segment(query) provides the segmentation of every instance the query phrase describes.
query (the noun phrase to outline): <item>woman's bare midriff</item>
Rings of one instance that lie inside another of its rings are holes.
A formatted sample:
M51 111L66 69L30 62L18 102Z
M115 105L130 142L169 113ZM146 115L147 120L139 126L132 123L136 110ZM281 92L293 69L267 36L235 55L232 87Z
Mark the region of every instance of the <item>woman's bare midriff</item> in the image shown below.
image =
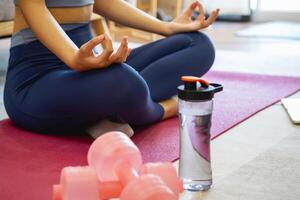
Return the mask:
M60 24L69 23L80 23L89 22L91 18L93 7L92 5L88 5L86 6L79 7L55 8L49 8L49 10L54 17ZM22 13L20 8L16 5L15 12L14 26L14 30L13 32L15 33L21 30L29 27Z

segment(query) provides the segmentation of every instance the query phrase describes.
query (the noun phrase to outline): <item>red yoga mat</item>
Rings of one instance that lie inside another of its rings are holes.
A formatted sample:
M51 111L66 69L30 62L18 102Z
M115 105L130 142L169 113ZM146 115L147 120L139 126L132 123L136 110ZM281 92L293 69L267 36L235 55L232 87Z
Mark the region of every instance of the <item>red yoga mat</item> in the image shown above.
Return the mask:
M87 165L86 154L92 139L85 136L66 136L44 135L28 132L14 127L10 120L2 120L0 124L0 200L48 200L52 199L52 185L59 182L59 178L60 170L65 166ZM213 116L213 121L212 134L214 138L266 107L276 102L282 98L294 93L300 89L300 78L268 76L222 72L211 72L204 77L211 82L221 83L224 87L224 91L215 95L215 106ZM179 140L178 136L177 117L145 128L137 131L133 139L141 150L145 161L171 161L178 159L178 144Z

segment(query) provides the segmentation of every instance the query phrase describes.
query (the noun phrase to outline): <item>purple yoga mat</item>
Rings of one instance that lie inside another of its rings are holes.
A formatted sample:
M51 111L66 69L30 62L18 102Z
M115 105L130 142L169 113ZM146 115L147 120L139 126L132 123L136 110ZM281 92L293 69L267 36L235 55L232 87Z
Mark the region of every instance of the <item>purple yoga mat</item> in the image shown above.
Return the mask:
M223 85L224 91L216 94L215 98L211 132L213 140L214 139L231 128L242 122L253 115L267 107L277 102L282 98L290 95L300 90L300 77L291 78L293 77L270 76L250 74L214 71L204 76L205 79L212 83L219 83ZM173 161L178 159L179 155L179 139L178 118L173 118L139 130L137 132L133 138L133 140L140 149L143 155L144 162L155 161Z

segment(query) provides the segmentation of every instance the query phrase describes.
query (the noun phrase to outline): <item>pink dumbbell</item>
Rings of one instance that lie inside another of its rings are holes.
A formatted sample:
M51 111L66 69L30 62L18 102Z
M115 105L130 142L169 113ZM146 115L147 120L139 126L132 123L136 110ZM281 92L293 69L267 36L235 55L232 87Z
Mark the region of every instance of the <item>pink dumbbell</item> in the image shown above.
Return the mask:
M124 187L131 181L139 177L138 171L141 167L140 175L145 174L153 174L158 175L173 192L177 199L180 192L183 191L183 185L181 181L178 177L175 167L170 163L163 163L149 164L142 165L142 159L141 154L139 150L133 142L124 134L120 132L109 132L95 140L91 146L88 152L88 162L91 167L95 168L97 173L99 181L120 181L121 185Z
M179 197L179 193L183 192L184 188L183 189L183 184L182 180L178 177L176 169L173 164L169 162L162 163L158 162L160 163L147 163L140 167L139 173L140 175L149 174L154 174L159 176L174 193L175 194L178 199Z
M140 176L139 178L132 181L125 187L121 194L119 194L122 189L118 182L99 182L94 169L88 166L84 167L66 167L62 170L61 177L59 185L54 185L53 190L53 200L102 200L120 196L120 200L175 200L176 198L173 193L159 177L155 175L148 174Z

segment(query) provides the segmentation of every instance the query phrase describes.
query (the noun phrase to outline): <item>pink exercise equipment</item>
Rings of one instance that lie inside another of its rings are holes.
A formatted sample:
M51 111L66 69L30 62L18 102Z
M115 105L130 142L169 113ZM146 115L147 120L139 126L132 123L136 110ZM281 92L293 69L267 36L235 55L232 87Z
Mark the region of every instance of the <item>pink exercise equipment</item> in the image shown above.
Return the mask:
M101 200L119 197L122 200L177 200L179 197L179 193L183 191L183 185L177 174L175 167L170 163L148 163L143 165L140 151L128 137L124 133L118 132L109 132L95 140L88 151L88 160L89 166L83 167L65 167L62 171L59 185L54 185L53 190L53 194L54 200Z
M142 166L141 173L143 174L147 174L151 173L160 176L163 180L178 197L179 192L183 191L183 185L177 175L176 169L174 167L171 163L163 163L149 164L142 165L142 158L141 153L134 143L125 134L116 131L107 133L95 140L91 146L88 152L88 161L89 165L95 169L97 173L99 181L120 181L123 187L132 180L138 178L139 174L137 173Z
M59 185L53 185L53 200L101 200L118 197L122 200L173 200L177 199L174 194L166 184L162 180L159 176L151 174L146 174L139 177L139 178L132 181L122 190L120 186L117 182L98 182L96 174L93 168L88 166L84 167L67 167L62 170L61 177L61 181ZM118 196L109 196L113 194Z

